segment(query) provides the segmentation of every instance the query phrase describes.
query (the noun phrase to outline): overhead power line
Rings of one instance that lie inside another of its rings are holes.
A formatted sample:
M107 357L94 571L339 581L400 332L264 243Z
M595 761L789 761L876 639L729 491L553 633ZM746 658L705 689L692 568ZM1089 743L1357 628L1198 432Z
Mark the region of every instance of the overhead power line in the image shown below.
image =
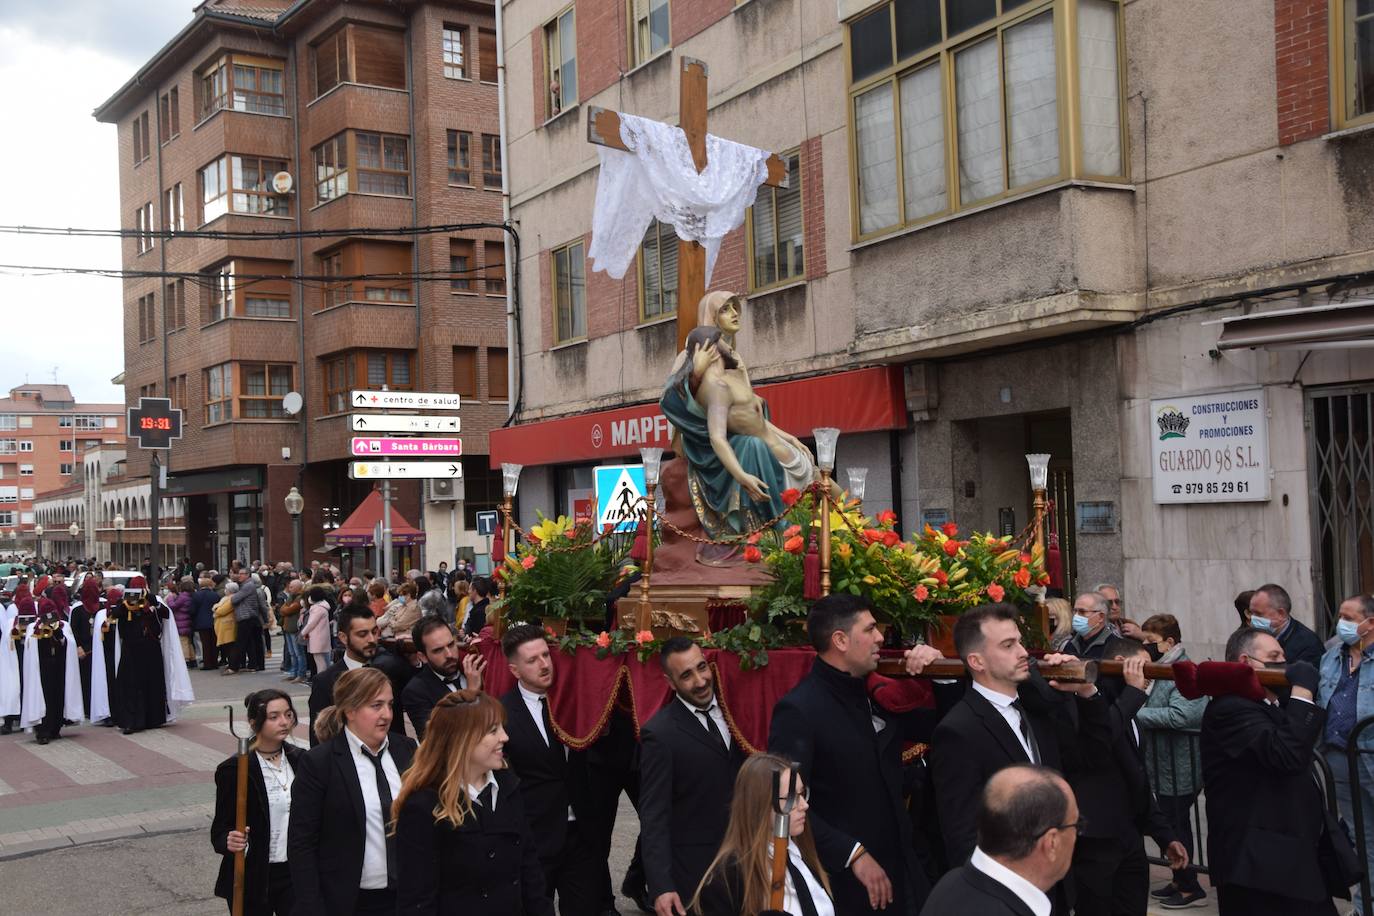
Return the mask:
M349 236L412 236L471 231L481 229L506 229L505 224L493 222L474 222L396 227L351 227L311 230L247 231L203 230L150 230L146 229L54 227L15 225L0 225L0 233L22 235L76 237L157 238L165 240L186 239L204 239L250 241L263 241L312 238L329 238Z

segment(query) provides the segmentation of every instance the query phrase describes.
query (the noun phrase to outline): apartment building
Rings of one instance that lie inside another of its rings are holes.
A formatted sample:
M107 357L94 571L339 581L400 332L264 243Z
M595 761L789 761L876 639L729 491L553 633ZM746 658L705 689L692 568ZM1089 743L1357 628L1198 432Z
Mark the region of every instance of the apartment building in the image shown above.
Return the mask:
M39 521L34 511L37 495L80 483L86 451L106 441L122 442L124 406L119 404L77 402L67 384L24 384L10 389L7 397L0 400L0 531L7 542L18 542L29 550L37 544L34 530Z
M167 497L186 500L186 549L197 558L223 566L230 559L291 559L293 534L282 500L293 485L305 498L303 559L321 556L325 534L347 518L373 485L349 479L349 389L436 390L463 394L464 501L436 504L420 481L398 481L393 488L398 512L428 531L437 562L475 539L472 514L499 499L499 478L487 470L487 432L507 418L506 303L494 19L492 2L339 2L335 0L206 0L177 34L94 113L117 128L122 225L135 231L124 240L123 266L155 276L124 281L126 395L169 397L184 413L184 435L167 454ZM148 454L130 451L128 474L147 475ZM437 231L426 227L487 224L489 228ZM419 550L397 558L403 563L421 563ZM370 548L357 566L378 563Z
M636 460L639 445L669 445L669 428L655 405L676 349L677 270L673 229L654 223L623 282L593 271L587 256L599 163L585 126L590 105L676 122L681 61L695 57L709 67L708 130L786 156L792 181L787 189L762 188L744 226L725 239L711 286L747 294L739 348L781 425L804 439L816 425L840 427L839 480L854 466L868 468L867 506L896 506L906 527L952 519L966 528L1019 532L1032 510L1026 453L1048 453L1052 515L1070 588L1123 582L1130 616L1172 611L1204 655L1232 629L1234 593L1273 580L1290 589L1298 615L1326 631L1343 596L1374 588L1374 360L1370 356L1374 202L1366 165L1374 151L1374 66L1365 36L1374 20L1356 0L1243 0L1191 3L1151 0L516 0L503 4L511 210L522 232L518 426L493 433L492 460L522 462L521 505L565 512L589 492L593 465Z

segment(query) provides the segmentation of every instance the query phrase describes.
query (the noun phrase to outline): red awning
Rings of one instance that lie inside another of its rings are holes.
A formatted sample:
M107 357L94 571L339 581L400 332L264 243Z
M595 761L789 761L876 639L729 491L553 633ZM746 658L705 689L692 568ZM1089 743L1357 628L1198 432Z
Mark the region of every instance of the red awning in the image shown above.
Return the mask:
M768 402L774 424L798 437L808 437L813 428L832 426L846 433L906 428L906 415L902 370L900 366L880 366L791 381L760 385L756 392ZM624 456L637 456L640 446L670 447L671 427L655 402L628 407L496 429L490 433L490 466L497 469L503 461L531 466L588 461Z
M375 531L381 522L383 504L380 492L374 489L339 527L325 535L326 543L334 546L365 547L375 546ZM425 543L425 533L415 528L398 512L393 503L390 513L393 544L399 546Z

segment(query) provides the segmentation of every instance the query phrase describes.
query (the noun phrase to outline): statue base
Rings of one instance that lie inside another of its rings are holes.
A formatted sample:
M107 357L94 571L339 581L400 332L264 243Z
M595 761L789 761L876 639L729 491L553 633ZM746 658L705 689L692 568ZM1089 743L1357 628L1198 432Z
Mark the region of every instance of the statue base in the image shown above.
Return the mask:
M621 599L618 606L619 623L622 628L636 632L646 629L653 631L655 639L667 639L675 636L704 637L719 629L724 629L743 621L746 615L744 603L752 591L749 586L696 584L659 586L656 581L650 586L648 605L643 604L637 595Z

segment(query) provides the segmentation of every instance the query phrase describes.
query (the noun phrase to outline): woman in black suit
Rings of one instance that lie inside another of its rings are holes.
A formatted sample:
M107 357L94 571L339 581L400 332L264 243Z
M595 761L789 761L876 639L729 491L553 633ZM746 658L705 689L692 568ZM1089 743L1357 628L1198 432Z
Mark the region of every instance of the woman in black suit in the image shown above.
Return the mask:
M292 911L294 899L286 856L286 839L290 813L292 781L303 750L287 742L297 721L291 697L279 689L264 689L247 695L245 705L253 739L249 760L247 827L242 834L235 829L238 757L232 756L219 765L215 773L216 803L211 829L212 847L223 857L214 893L227 900L232 910L234 853L245 850L244 911L249 916L288 916Z
M785 794L795 764L771 754L755 754L743 763L736 778L728 825L720 848L704 876L688 909L695 916L739 916L743 914L785 913L789 916L837 916L829 881L820 863L806 814L808 807L806 787L798 775L798 796L789 816L788 864L784 884L784 902L780 911L769 910L773 850L774 774L778 774Z
M480 913L507 916L554 916L554 907L544 893L543 873L514 776L506 767L503 749L507 741L504 706L486 693L465 689L443 696L433 709L422 745L395 801L395 835L401 864L397 906L397 916L468 916Z

